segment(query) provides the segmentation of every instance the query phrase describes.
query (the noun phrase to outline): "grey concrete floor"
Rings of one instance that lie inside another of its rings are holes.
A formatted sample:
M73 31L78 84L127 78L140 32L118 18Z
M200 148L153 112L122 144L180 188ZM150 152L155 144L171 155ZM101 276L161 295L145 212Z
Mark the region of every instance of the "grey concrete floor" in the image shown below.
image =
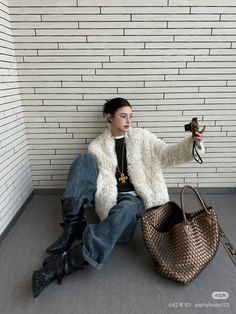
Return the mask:
M232 262L221 243L215 257L199 276L188 285L184 286L161 277L153 271L152 262L145 249L142 238L140 226L139 224L133 240L127 245L117 245L114 251L100 271L90 268L73 274L64 278L61 286L53 283L44 290L38 298L32 300L31 283L31 276L33 271L41 266L42 259L46 256L45 249L62 233L59 224L61 218L60 195L55 195L37 194L33 198L6 237L0 245L0 273L1 277L0 284L0 314L36 314L40 313L71 314L118 314L195 313L207 313L236 314L236 267ZM236 234L235 230L236 212L235 208L236 200L236 194L205 194L203 196L208 205L213 206L217 212L220 224L233 245L236 246ZM214 300L211 295L215 291L227 291L230 297L226 300ZM193 200L192 195L186 195L186 205L189 210L200 208L199 204ZM179 195L171 194L170 199L179 202Z

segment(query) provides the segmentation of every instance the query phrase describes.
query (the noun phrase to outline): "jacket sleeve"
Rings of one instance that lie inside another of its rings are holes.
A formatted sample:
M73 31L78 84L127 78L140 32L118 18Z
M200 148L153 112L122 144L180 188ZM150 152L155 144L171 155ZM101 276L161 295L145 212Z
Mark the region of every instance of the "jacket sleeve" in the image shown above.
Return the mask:
M158 159L160 163L162 168L165 168L174 166L185 162L190 161L193 159L192 153L192 149L194 140L193 139L191 135L180 142L176 144L172 145L168 145L163 141L159 139L152 137L152 144L151 144L154 153ZM205 154L204 153L204 146L202 142L198 144L197 148L199 155Z

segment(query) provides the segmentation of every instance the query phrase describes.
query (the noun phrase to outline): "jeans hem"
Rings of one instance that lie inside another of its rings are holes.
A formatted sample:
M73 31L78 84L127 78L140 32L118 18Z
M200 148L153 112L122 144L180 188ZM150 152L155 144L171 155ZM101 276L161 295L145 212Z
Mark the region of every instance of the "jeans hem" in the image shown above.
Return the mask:
M83 246L82 251L83 258L91 265L97 269L100 270L102 268L103 264L100 264L93 260L87 256L88 254L88 252L85 246Z

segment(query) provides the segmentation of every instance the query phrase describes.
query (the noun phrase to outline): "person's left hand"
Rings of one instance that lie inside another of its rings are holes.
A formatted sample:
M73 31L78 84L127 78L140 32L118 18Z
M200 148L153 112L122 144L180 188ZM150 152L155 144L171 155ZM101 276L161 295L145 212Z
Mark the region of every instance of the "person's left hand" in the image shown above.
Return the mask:
M206 127L206 125L204 125L203 129L201 131L197 131L193 132L192 137L193 135L193 138L196 143L200 143L202 141Z

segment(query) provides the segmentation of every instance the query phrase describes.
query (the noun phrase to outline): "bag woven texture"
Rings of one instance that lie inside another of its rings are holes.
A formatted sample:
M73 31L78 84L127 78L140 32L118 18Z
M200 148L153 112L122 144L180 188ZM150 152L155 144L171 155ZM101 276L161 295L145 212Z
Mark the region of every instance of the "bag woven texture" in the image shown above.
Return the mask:
M204 269L214 256L218 250L220 236L218 222L216 214L212 207L207 207L199 193L196 189L186 184L181 191L180 198L181 208L174 202L168 202L160 207L155 207L145 210L141 220L141 224L145 246L147 250L154 260L154 270L163 276L183 284L189 283L194 278ZM203 208L195 212L185 213L184 202L183 203L184 192L186 188L192 189L195 193Z

